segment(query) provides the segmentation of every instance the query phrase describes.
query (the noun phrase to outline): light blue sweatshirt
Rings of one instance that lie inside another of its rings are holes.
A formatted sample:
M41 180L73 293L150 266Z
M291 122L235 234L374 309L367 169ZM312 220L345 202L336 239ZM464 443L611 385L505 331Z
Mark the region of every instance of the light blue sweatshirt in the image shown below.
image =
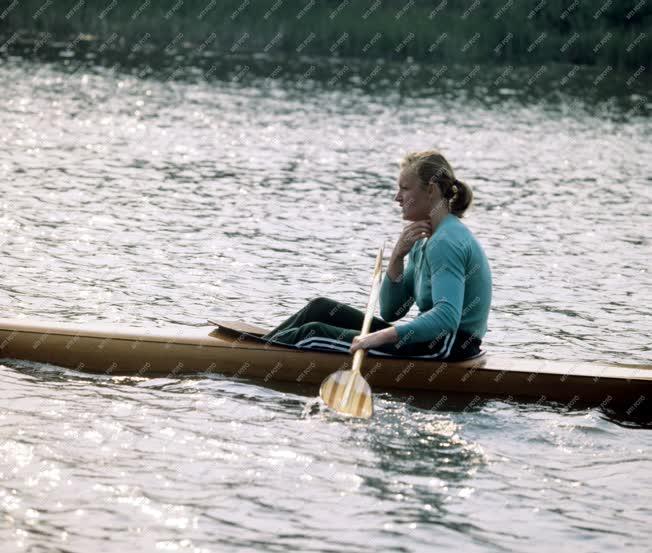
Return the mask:
M460 329L481 339L485 335L491 300L492 280L489 264L483 249L473 234L456 215L448 214L440 223L431 237L416 241L409 253L409 259L402 278L395 282L385 273L380 292L380 314L385 321L390 322L402 318L416 301L420 313L414 320L395 326L401 343L431 342L448 334L454 335Z

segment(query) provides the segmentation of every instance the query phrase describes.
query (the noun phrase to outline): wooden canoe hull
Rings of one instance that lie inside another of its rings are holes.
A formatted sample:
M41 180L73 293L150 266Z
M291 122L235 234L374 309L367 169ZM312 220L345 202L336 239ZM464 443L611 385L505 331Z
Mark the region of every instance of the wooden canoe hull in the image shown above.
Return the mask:
M66 324L24 319L0 319L0 358L10 358L49 363L79 371L101 374L146 377L175 377L212 373L257 379L267 382L291 382L317 385L333 371L350 368L352 356L342 353L291 349L254 340L243 334L215 332L215 327L185 327L162 329L128 328L106 325ZM566 404L616 406L638 410L649 409L652 392L652 365L619 365L604 363L569 363L528 359L508 359L487 355L475 360L458 363L424 360L365 356L362 373L374 390L378 389L462 393L561 402Z

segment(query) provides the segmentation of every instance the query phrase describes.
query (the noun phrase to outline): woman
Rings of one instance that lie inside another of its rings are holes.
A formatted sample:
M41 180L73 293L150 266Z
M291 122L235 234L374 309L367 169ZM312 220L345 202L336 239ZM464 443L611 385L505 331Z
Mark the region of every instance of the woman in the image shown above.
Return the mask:
M373 317L370 333L362 339L359 335L364 319L364 312L328 298L314 298L302 309L266 335L265 339L308 348L326 348L353 353L362 347L373 353L455 360L473 357L480 352L481 339L485 335L491 299L491 271L484 251L472 233L460 220L473 199L469 185L456 179L450 164L437 149L407 154L401 162L397 193L394 199L401 205L403 219L413 222L404 228L393 250L380 290L380 318ZM405 316L416 301L421 313L412 321L397 325L388 324ZM408 264L404 268L404 257L409 254Z

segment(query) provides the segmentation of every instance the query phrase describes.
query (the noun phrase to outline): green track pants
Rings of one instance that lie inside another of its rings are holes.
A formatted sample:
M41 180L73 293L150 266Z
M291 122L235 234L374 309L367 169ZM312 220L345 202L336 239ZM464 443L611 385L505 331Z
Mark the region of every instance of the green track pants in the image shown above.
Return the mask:
M360 334L365 312L328 298L317 297L262 338L267 340L289 344L308 349L325 349L348 352L354 337ZM456 334L443 336L439 339L428 342L407 344L399 342L392 344L388 343L369 350L372 354L406 357L423 357L437 359L460 359L472 357L480 352L480 340L458 329ZM375 332L393 325L377 317L373 317L370 332Z

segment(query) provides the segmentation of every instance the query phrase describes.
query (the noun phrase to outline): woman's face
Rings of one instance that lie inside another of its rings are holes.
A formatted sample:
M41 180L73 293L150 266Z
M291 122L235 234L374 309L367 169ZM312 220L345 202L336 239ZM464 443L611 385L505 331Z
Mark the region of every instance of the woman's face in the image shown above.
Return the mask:
M394 199L401 205L403 219L411 221L430 219L431 210L441 202L441 197L439 186L433 183L429 187L424 189L421 185L417 176L413 171L405 170L400 173L398 181L398 191Z

